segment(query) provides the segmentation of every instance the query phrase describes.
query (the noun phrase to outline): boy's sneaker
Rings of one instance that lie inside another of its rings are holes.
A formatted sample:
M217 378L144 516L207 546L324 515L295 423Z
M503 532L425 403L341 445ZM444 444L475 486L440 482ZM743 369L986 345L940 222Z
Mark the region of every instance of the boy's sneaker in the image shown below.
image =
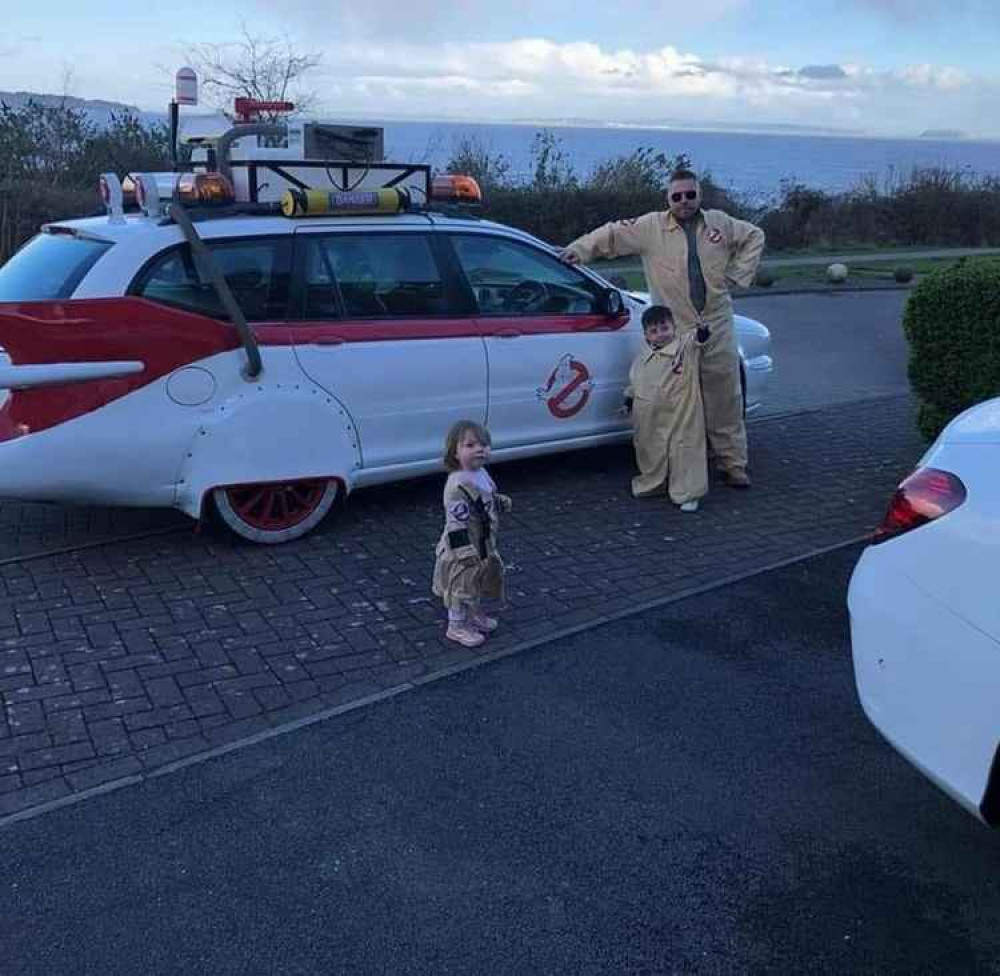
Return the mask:
M698 512L699 508L699 500L690 500L679 505L680 511L688 513Z
M749 489L751 485L751 481L745 470L738 469L723 471L723 477L727 485L732 488L741 489Z
M470 627L482 633L490 633L496 630L498 626L498 620L481 613L477 613L469 617L468 622Z
M446 638L461 644L466 647L477 647L484 643L485 639L484 635L478 631L465 624L450 624L447 629L446 634Z

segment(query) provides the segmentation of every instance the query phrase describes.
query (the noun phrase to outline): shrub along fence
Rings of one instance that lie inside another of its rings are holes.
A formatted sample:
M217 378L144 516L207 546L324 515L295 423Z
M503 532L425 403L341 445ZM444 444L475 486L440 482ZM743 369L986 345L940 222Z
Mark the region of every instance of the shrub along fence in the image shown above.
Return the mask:
M0 264L48 221L91 215L101 207L96 187L100 173L165 169L169 167L169 136L165 125L148 125L128 113L111 117L109 125L97 126L85 113L66 105L46 105L30 102L17 110L0 102Z
M965 259L948 268L933 272L918 283L909 298L904 317L904 331L910 346L909 375L912 388L919 398L918 426L928 440L934 439L951 419L972 405L1000 395L1000 276L995 263Z

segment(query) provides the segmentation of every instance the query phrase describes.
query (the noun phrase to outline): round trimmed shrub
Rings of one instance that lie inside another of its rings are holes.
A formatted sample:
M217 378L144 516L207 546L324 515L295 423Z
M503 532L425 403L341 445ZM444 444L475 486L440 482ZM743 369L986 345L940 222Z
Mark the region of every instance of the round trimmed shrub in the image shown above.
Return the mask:
M846 265L842 263L833 263L828 266L827 271L827 275L828 281L834 284L840 284L847 280L848 274L848 269Z
M915 272L914 272L913 268L904 265L895 268L893 274L895 281L902 284L909 283L914 277Z
M910 293L902 325L910 348L908 372L912 388L920 400L918 426L927 440L933 440L951 419L972 405L1000 395L1000 268L994 261L962 261L948 268L935 271L923 278Z
M762 268L757 271L754 284L760 287L767 288L772 286L774 283L775 277L768 269Z

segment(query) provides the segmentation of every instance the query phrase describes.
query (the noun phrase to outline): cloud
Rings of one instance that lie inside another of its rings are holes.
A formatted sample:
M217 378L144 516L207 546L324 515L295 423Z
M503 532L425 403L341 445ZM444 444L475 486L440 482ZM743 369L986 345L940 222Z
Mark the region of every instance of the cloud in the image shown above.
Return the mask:
M325 96L323 111L433 117L449 116L481 119L583 117L615 121L634 118L723 119L730 121L798 121L824 125L868 125L874 130L906 125L917 131L945 123L986 83L948 65L918 64L889 72L861 64L782 64L755 55L708 59L671 44L648 50L586 42L557 43L543 37L522 37L504 42L343 41L329 46L313 86ZM983 128L965 121L964 128Z
M955 90L971 84L971 78L967 73L957 68L927 64L920 64L903 69L900 76L905 83L914 87L929 88L934 88L942 90Z
M333 45L325 59L323 72L328 81L349 90L354 83L369 96L381 88L395 92L410 81L426 91L435 86L445 91L476 91L486 97L541 91L550 97L559 95L571 103L588 98L640 97L743 98L754 101L783 99L805 103L832 97L860 97L885 88L956 90L972 82L965 72L949 66L922 64L890 72L857 65L820 64L797 67L775 64L758 57L732 57L707 60L669 45L650 51L604 48L593 42L558 43L542 38L522 38L508 42L454 42L435 45L405 42L375 44L358 42Z
M847 78L847 74L843 68L837 64L830 64L828 65L808 65L798 69L797 74L803 78L826 80Z

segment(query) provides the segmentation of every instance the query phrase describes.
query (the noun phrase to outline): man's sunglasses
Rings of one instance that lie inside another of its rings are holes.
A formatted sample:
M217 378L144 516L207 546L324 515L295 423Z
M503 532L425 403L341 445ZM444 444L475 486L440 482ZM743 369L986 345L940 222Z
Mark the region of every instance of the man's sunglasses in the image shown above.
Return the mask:
M683 199L690 201L695 200L698 196L698 190L689 190L687 191L681 191L670 194L670 198L672 202L679 202Z

